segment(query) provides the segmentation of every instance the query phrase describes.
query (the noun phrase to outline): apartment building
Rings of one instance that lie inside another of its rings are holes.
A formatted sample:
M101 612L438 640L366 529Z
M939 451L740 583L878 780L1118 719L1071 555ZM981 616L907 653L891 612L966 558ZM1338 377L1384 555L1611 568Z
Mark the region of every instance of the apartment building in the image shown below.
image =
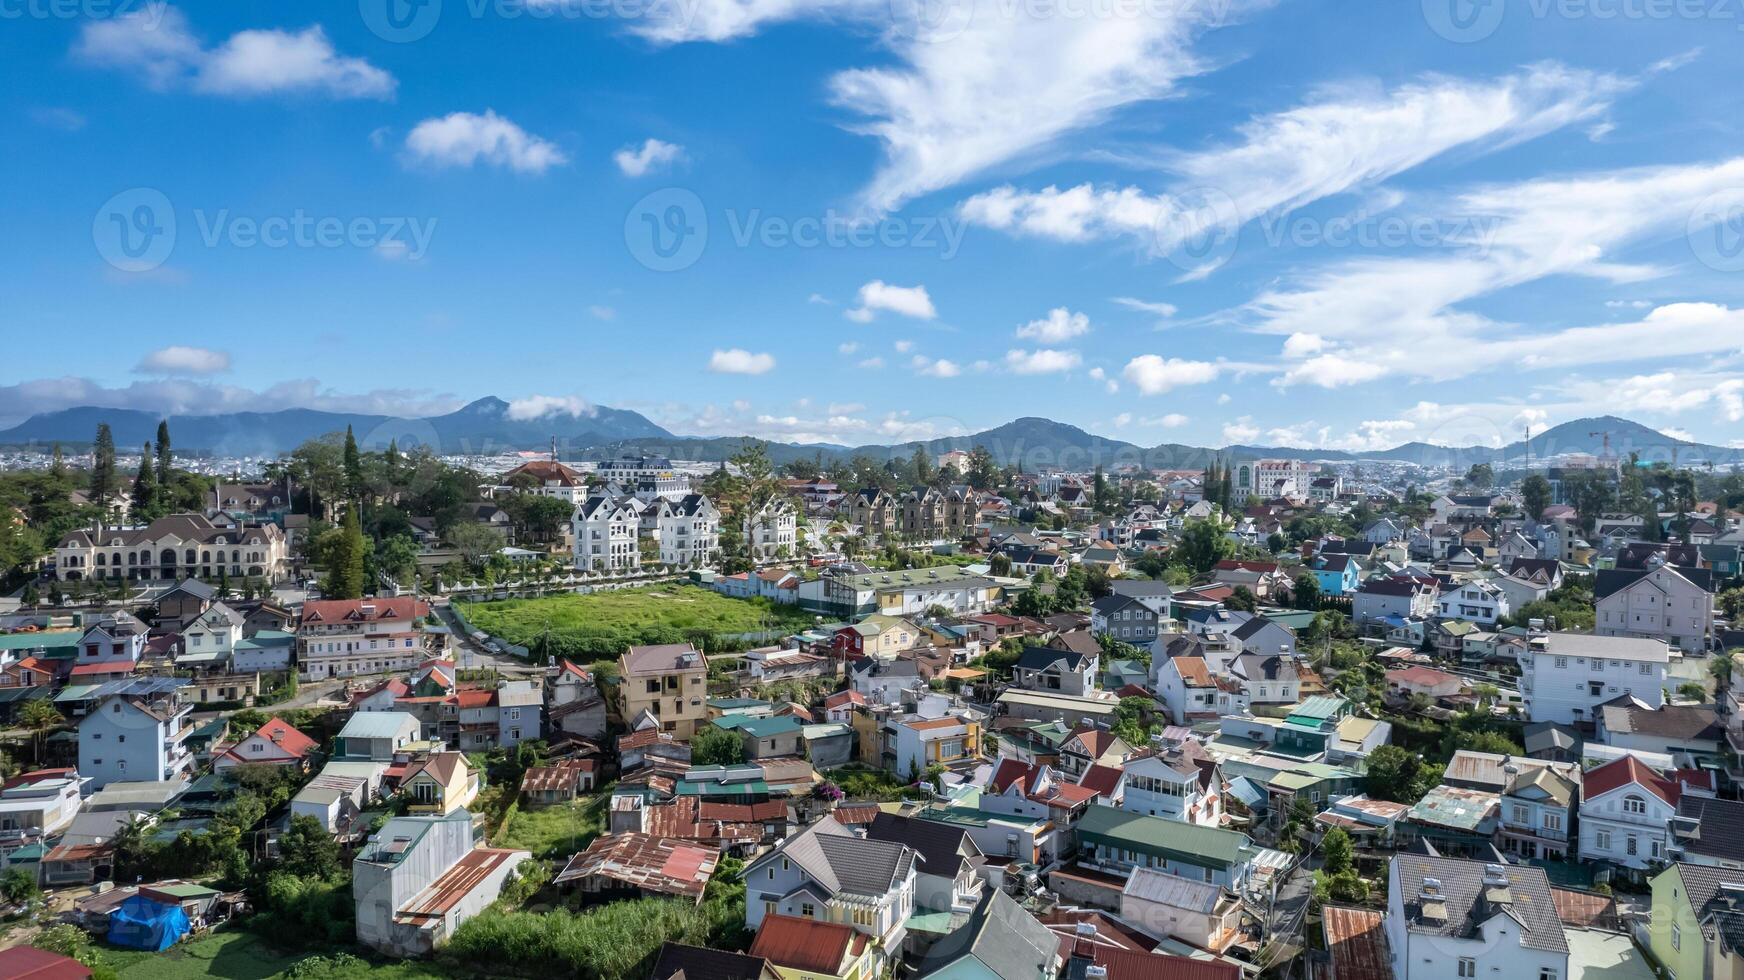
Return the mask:
M193 705L180 703L175 691L181 682L176 678L141 677L100 698L79 722L79 773L89 778L91 790L99 790L112 782L180 782L191 778L194 757L185 744L194 729L191 719Z
M288 547L283 531L273 523L243 523L221 516L215 519L197 514L179 514L160 518L145 526L108 528L100 524L68 533L55 548L54 576L62 581L109 579L172 581L188 577L215 579L221 572L234 579L263 578L274 581L284 578L288 569Z
M1552 632L1521 661L1522 671L1519 686L1530 721L1566 724L1593 721L1601 704L1626 694L1655 709L1663 703L1670 651L1661 639Z
M1709 591L1710 573L1704 569L1684 569L1662 564L1650 569L1602 569L1595 579L1595 632L1603 636L1635 637L1657 640L1679 650L1693 652L1705 651L1714 631L1714 595Z
M421 623L429 614L428 604L411 597L350 599L306 602L300 614L297 641L300 677L308 680L410 670L423 661L428 651Z
M619 658L622 718L634 728L645 713L655 721L663 731L674 733L679 739L688 740L707 720L707 665L703 655L689 644L632 646Z
M572 516L575 568L592 572L633 571L640 568L641 557L638 539L642 512L647 504L633 496L614 494L596 487L594 492L578 504Z

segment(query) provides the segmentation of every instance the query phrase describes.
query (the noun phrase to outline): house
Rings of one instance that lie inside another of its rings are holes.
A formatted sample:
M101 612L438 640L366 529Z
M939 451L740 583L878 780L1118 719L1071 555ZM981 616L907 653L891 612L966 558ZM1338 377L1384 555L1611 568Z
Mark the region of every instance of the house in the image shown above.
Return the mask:
M707 718L707 667L705 657L691 645L685 644L631 646L619 659L620 678L619 689L624 720L631 723L645 712L655 719L662 730L674 733L679 739L688 740Z
M1529 721L1574 724L1596 720L1599 705L1623 695L1632 696L1653 709L1663 704L1670 650L1661 639L1567 633L1549 633L1542 646L1533 645L1530 657L1523 661L1519 686Z
M1300 701L1301 675L1298 661L1288 656L1245 653L1235 659L1230 666L1230 676L1240 684L1251 705L1294 705Z
M1642 871L1667 860L1672 843L1669 826L1677 813L1683 789L1678 782L1658 773L1631 754L1585 772L1579 809L1579 856L1582 861L1606 862L1631 871Z
M1289 591L1290 581L1277 562L1240 559L1223 559L1214 564L1211 573L1211 583L1245 588L1258 599L1271 599Z
M756 506L746 508L741 530L745 544L753 561L767 561L798 556L797 515L793 504L785 497L775 496Z
M484 488L485 495L493 497L522 493L550 497L574 504L585 498L588 483L584 474L556 460L535 459L524 463L500 475L495 486Z
M1731 970L1713 968L1735 960L1744 935L1739 930L1744 923L1744 871L1674 863L1652 878L1652 914L1648 922L1649 951L1670 980L1736 976Z
M329 763L291 798L289 806L290 814L315 818L331 835L348 837L359 831L363 812L375 798L388 766L379 762L337 761Z
M919 977L959 978L978 977L990 980L1030 980L1057 976L1061 962L1061 943L1052 931L1002 890L990 890L982 898L967 921L934 944L920 963Z
M1498 865L1460 859L1401 853L1392 858L1388 873L1386 938L1395 980L1448 980L1497 977L1545 980L1576 980L1569 974L1569 949L1544 870L1535 867Z
M1187 742L1178 746L1153 750L1129 761L1123 768L1124 786L1120 808L1129 812L1207 826L1221 826L1223 813L1221 772L1215 760L1195 742Z
M1120 766L1132 753L1133 748L1108 729L1092 726L1082 726L1072 731L1059 747L1059 769L1074 779L1079 779L1094 765Z
M719 860L719 848L637 832L607 834L594 839L585 850L572 856L553 882L560 886L573 886L592 897L665 897L685 899L699 905Z
M711 561L719 549L719 511L706 496L696 493L687 493L674 499L655 496L645 504L639 515L638 527L644 535L652 538L659 562L670 567L685 568L699 568Z
M980 760L982 728L979 718L967 711L951 711L938 716L910 715L890 717L882 726L882 767L902 777L912 773L918 777L934 764L952 768Z
M1500 799L1499 845L1504 852L1526 861L1539 860L1561 861L1567 859L1571 829L1574 824L1581 788L1576 776L1551 766L1522 766L1511 760L1503 766L1508 779Z
M1602 569L1596 575L1594 586L1595 612L1594 631L1601 636L1636 637L1661 641L1671 647L1688 652L1705 651L1714 633L1714 607L1711 573L1706 569L1680 568L1661 563L1655 567Z
M851 658L865 656L890 658L903 651L913 648L922 641L923 635L919 627L905 618L874 613L854 624L842 627L832 639L832 650L840 656Z
M1089 696L1095 692L1095 683L1100 661L1099 657L1049 647L1025 646L1013 667L1013 685L1028 690L1061 693L1077 697Z
M72 683L88 684L124 678L132 673L144 654L149 630L145 624L124 610L114 610L103 614L87 625L78 643L75 663L69 671Z
M1296 635L1293 630L1263 615L1244 614L1246 619L1227 634L1248 653L1262 656L1278 654L1294 655L1296 651Z
M421 622L431 614L428 604L411 597L340 600L313 600L305 603L298 619L297 642L300 677L305 681L412 669L425 659L428 650Z
M556 765L529 767L524 773L520 788L522 800L529 806L551 805L576 800L580 794L594 789L597 766L595 759L572 759Z
M475 847L471 815L464 808L442 816L393 817L373 834L353 862L353 893L358 941L391 956L427 956L465 922L495 901L512 872L532 855L528 851Z
M865 828L865 836L869 839L914 847L919 860L915 890L916 909L965 915L975 908L984 893L985 885L980 873L985 857L965 828L880 811Z
M279 718L275 717L270 719L258 729L222 751L215 754L212 765L214 770L220 772L239 766L254 765L290 766L306 772L320 746L316 741Z
M1469 581L1442 592L1437 599L1437 616L1485 625L1492 625L1509 614L1510 610L1507 593L1489 581Z
M642 511L647 505L635 496L612 493L610 487L595 487L593 492L576 506L571 518L575 567L581 571L601 573L639 570L641 562L639 539Z
M751 946L751 955L767 962L775 974L785 980L855 980L877 976L879 967L875 949L867 936L848 925L804 917L772 914L764 919Z
M1595 728L1597 741L1622 749L1670 753L1688 768L1696 768L1701 764L1722 762L1722 742L1725 737L1725 720L1712 705L1662 705L1656 709L1649 709L1632 700L1620 699L1600 705Z
M1468 691L1468 684L1463 678L1447 672L1424 666L1412 666L1384 672L1384 677L1387 691L1403 698L1421 694L1433 700L1457 696Z
M334 754L335 758L356 761L365 760L392 764L396 754L421 737L421 724L416 716L403 712L382 712L355 712L346 722L336 737Z
M902 947L915 897L917 851L909 845L859 837L828 816L784 840L745 867L747 927L758 928L767 916L776 914L848 925L889 956Z
M1096 599L1092 604L1092 633L1097 637L1108 637L1138 646L1148 646L1157 636L1165 617L1152 605L1132 596L1110 595Z
M69 827L80 811L83 801L81 790L85 782L75 769L55 769L27 773L9 780L0 791L0 848L9 848L33 839L40 840L58 835Z
M70 532L55 546L54 576L62 581L117 579L148 581L174 581L191 577L212 580L222 571L233 580L252 578L278 582L288 575L289 557L285 535L277 524L238 522L225 517L211 518L197 514L178 514L159 518L144 526L109 528L99 525Z
M1174 724L1184 725L1196 720L1213 719L1225 714L1230 694L1211 674L1209 666L1203 657L1178 656L1158 659L1155 686L1158 699Z
M1236 894L1223 886L1189 878L1148 867L1133 868L1121 892L1120 913L1123 919L1164 937L1182 941L1200 949L1221 953L1241 937L1242 904Z
M1336 597L1351 595L1357 590L1361 579L1361 566L1353 556L1342 554L1318 555L1308 563L1306 569L1314 578L1322 595Z
M1436 607L1437 591L1432 583L1409 577L1373 579L1363 582L1352 598L1352 619L1357 624L1385 621L1395 617L1402 620L1421 619L1433 615Z
M1438 853L1449 854L1483 855L1491 851L1499 822L1500 793L1445 784L1432 787L1407 813L1400 829L1411 839L1430 844Z
M648 980L782 980L781 975L762 957L666 941L662 945Z
M1245 885L1252 861L1259 855L1247 836L1239 832L1135 813L1104 806L1091 806L1078 821L1079 863L1120 877L1139 867L1156 869L1194 880L1207 882L1238 890Z
M192 705L182 704L176 696L176 681L172 678L139 678L119 692L102 696L78 724L78 771L90 779L90 788L98 791L112 782L184 782L192 777L193 757L185 742L194 729L191 719Z
M1744 804L1734 800L1712 798L1687 788L1679 800L1677 817L1672 822L1673 856L1686 863L1712 867L1744 869Z
M440 751L421 756L409 764L400 782L400 790L407 798L407 812L415 815L428 814L443 816L470 805L478 794L481 783L480 774L471 768L462 752Z
M292 667L296 643L295 634L279 630L260 630L251 634L247 634L233 644L230 656L230 669L239 674L288 672Z
M607 727L607 708L594 677L590 671L566 659L560 663L552 680L547 695L547 715L555 732L562 732L582 739L597 740L605 735Z

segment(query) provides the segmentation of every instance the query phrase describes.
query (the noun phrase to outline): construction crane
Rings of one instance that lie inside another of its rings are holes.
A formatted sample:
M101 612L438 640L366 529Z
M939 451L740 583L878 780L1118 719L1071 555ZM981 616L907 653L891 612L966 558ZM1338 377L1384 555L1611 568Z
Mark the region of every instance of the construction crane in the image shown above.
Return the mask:
M1589 438L1595 436L1601 436L1603 439L1603 453L1601 458L1610 458L1610 437L1611 433L1608 431L1595 431L1589 432Z

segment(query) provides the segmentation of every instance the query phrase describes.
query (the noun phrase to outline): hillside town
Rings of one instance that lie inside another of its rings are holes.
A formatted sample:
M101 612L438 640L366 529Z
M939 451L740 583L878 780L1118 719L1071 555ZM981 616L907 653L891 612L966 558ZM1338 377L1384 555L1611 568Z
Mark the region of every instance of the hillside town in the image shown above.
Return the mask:
M408 977L537 976L868 980L872 977L1151 980L1474 978L1536 969L1539 980L1634 980L1721 975L1744 966L1744 802L1744 678L1744 474L1602 455L1459 469L1219 455L1197 469L1027 467L984 448L772 464L765 446L748 440L727 461L696 466L652 456L566 461L538 451L488 473L337 432L275 460L250 483L201 475L181 465L167 425L128 472L103 428L85 450L0 476L6 596L1 602L0 975L112 976L134 956L229 950L337 978L392 967Z

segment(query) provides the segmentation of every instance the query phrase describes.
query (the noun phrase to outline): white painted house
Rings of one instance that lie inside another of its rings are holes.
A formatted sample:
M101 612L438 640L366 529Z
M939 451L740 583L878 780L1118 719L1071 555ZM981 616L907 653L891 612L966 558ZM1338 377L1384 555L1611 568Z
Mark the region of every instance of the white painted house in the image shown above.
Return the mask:
M1385 929L1394 980L1569 980L1569 950L1545 872L1537 867L1488 864L1476 861L1400 853L1390 863Z
M1530 721L1568 724L1594 720L1599 705L1623 695L1630 695L1654 709L1663 704L1669 653L1666 643L1657 639L1551 632L1542 647L1536 647L1521 660L1522 672L1519 684Z
M1680 784L1654 770L1630 754L1584 773L1582 798L1579 807L1579 856L1582 861L1603 861L1634 870L1643 870L1668 861L1672 842L1670 823L1677 813L1681 790Z
M1652 638L1684 651L1703 651L1713 633L1714 601L1712 593L1676 568L1667 564L1651 569L1613 569L1600 571L1595 580L1595 632L1601 635Z

